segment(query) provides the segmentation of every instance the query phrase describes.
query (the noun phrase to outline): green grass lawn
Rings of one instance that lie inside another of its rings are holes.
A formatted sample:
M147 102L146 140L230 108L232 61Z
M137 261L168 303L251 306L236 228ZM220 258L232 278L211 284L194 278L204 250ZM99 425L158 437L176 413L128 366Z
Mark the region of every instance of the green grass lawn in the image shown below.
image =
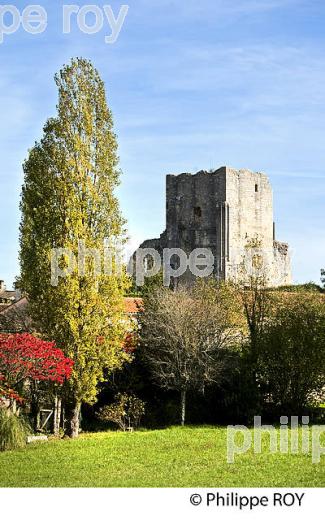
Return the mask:
M164 430L142 431L131 433L108 432L81 435L78 440L51 440L47 443L29 446L25 449L11 452L0 453L0 487L247 487L320 487L325 485L325 456L319 464L312 464L311 455L272 454L268 453L268 435L263 440L263 450L261 454L254 454L252 450L237 457L234 464L228 464L226 458L226 429L211 427L175 427Z

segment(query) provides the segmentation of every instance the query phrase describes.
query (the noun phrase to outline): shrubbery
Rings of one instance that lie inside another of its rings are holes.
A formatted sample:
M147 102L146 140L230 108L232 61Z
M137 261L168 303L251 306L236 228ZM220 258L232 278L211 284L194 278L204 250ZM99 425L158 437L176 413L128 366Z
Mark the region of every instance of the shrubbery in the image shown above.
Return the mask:
M29 429L23 420L9 410L4 408L0 408L0 451L11 450L24 447L26 444L26 439Z
M128 429L134 428L139 426L141 418L144 414L145 410L145 403L134 395L122 394L118 394L114 403L103 407L98 413L99 418L104 421L112 422L118 425L121 430L125 431Z

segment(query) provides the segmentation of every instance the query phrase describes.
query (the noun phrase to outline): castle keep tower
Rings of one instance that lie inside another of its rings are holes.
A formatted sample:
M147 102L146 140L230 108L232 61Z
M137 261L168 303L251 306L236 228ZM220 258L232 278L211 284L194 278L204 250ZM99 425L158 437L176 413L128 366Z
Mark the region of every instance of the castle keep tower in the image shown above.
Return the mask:
M167 176L166 209L166 230L158 239L148 240L142 244L140 248L153 248L162 253L163 248L180 248L189 255L195 248L206 248L212 251L214 258L214 275L220 279L229 279L234 277L238 271L238 266L242 263L248 241L257 238L261 244L261 250L270 285L286 285L291 283L291 272L288 245L275 240L273 217L273 192L267 175L246 170L237 170L227 167L222 167L213 172L201 171L193 175L188 173Z

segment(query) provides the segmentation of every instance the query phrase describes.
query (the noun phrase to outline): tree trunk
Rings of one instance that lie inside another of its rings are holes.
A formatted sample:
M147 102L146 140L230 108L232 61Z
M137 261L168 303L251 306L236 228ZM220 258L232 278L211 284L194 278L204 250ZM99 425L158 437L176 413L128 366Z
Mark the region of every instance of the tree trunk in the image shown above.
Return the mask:
M181 393L181 425L183 426L185 425L186 409L186 390L182 390Z
M60 430L61 415L62 405L62 400L56 394L55 398L54 409L54 416L53 433L55 436L59 436Z
M67 407L67 411L66 416L67 422L66 435L70 437L71 438L77 438L79 433L80 421L80 417L81 403L79 402L75 402L71 404L71 405Z

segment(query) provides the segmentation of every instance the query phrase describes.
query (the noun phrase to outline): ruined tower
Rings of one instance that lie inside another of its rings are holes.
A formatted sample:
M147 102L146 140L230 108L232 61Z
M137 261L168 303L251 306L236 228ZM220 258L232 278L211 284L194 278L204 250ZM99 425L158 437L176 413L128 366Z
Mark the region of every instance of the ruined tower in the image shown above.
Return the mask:
M222 167L212 172L201 171L195 174L167 175L166 208L166 230L159 239L147 240L139 247L157 249L161 255L164 248L180 248L188 254L198 248L206 248L213 252L214 260L214 275L220 279L229 279L234 277L242 261L249 240L258 238L270 285L285 285L291 283L291 272L288 245L275 240L275 228L273 216L273 197L272 188L266 175L245 170L237 170L227 167Z

